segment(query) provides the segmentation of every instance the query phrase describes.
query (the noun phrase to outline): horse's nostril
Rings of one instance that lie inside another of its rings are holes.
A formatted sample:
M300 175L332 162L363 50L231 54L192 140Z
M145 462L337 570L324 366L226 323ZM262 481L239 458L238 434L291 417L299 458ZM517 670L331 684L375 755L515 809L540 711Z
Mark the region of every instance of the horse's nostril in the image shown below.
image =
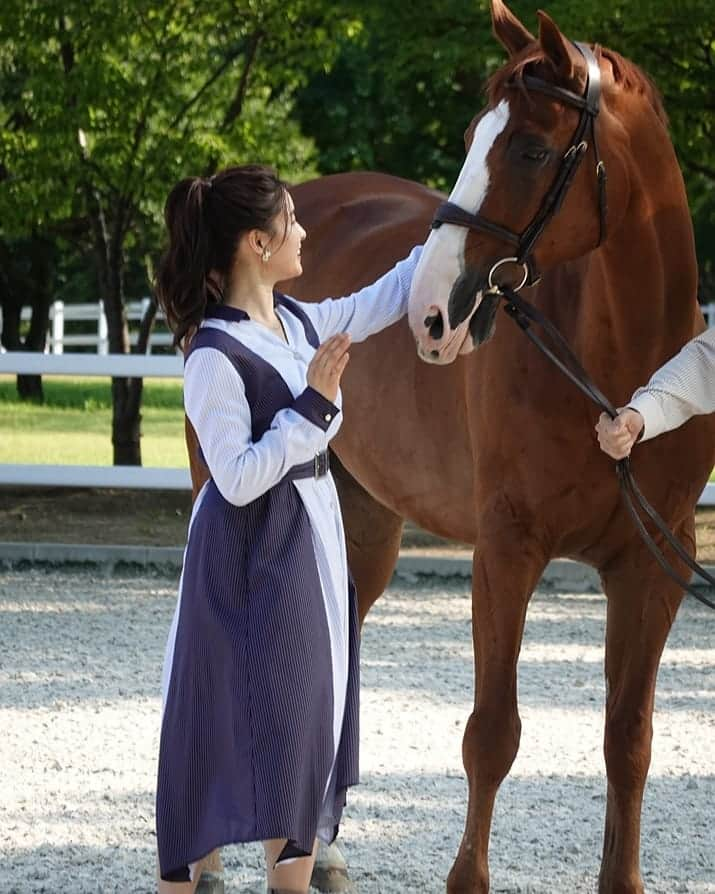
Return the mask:
M439 310L434 314L425 317L424 324L428 330L431 338L436 341L440 340L443 336L444 328L443 320L441 312Z
M434 358L438 358L439 356L439 351L435 349L431 351L431 356Z

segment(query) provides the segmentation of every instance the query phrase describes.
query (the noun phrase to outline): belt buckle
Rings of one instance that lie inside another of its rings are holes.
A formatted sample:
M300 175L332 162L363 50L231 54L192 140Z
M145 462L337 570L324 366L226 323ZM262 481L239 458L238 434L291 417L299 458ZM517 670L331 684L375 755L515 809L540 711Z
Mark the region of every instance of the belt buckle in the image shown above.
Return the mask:
M329 470L329 455L327 450L315 455L314 460L314 477L317 479L325 476Z

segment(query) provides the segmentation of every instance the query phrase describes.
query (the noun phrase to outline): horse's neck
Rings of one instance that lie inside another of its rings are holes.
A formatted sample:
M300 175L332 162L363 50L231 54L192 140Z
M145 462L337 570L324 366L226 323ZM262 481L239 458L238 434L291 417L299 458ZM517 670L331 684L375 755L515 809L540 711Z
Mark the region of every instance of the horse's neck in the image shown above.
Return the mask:
M648 374L674 353L702 327L696 299L697 269L692 228L684 186L672 145L652 110L642 110L633 123L629 151L629 200L625 211L604 244L595 254L591 262L595 269L589 274L578 322L578 339L587 350L594 351L594 339L602 342L596 350L602 355L604 338L609 345L615 363L624 362L635 378Z

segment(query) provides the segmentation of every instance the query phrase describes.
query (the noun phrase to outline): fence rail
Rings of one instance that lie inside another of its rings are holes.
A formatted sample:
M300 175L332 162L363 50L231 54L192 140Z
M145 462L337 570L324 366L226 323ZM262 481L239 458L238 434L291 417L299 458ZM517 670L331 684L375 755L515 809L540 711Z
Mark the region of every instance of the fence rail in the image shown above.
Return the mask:
M50 328L46 351L55 354L63 354L66 347L95 347L98 354L107 355L109 350L107 322L102 302L78 304L66 304L61 301L54 301L50 308ZM158 310L148 344L148 354L154 348L165 348L173 345L173 335L166 329L164 315ZM150 298L145 298L139 301L128 302L126 306L126 314L130 327L130 344L135 347L138 337L138 331L131 331L131 324L141 322L149 304ZM66 333L67 324L83 323L96 322L96 332ZM707 325L711 326L715 325L715 303L708 303L701 306ZM21 320L27 323L31 317L31 309L27 307L22 309ZM2 312L0 308L0 331L2 331ZM5 351L0 345L0 354Z
M147 489L191 489L189 469L151 467L20 464L0 464L0 485L13 486L82 487ZM47 374L56 375L183 378L183 358L178 356L71 354L44 354L33 352L7 352L0 355L0 374Z
M68 304L62 301L56 301L51 304L49 314L49 329L46 347L46 352L63 355L65 348L95 348L98 354L106 356L109 352L108 327L102 301L92 303ZM125 312L130 329L129 337L131 346L136 346L138 339L138 327L150 303L149 297L139 301L129 302L125 305ZM167 330L164 317L161 311L157 311L154 325L148 341L147 354L154 348L165 348L173 345L173 335ZM74 328L76 324L80 324L80 328L86 328L86 323L95 323L94 332L83 331L70 333L66 331L68 324ZM31 318L31 307L24 307L21 312L21 322L29 322ZM0 331L2 331L2 313L0 309Z
M58 466L52 465L0 464L0 485L29 486L50 486L164 489L188 489L191 485L188 469L146 467ZM183 378L183 358L176 356L66 354L42 354L34 352L8 352L0 355L0 374L42 374L84 376L155 377ZM707 484L698 505L715 506L715 484Z

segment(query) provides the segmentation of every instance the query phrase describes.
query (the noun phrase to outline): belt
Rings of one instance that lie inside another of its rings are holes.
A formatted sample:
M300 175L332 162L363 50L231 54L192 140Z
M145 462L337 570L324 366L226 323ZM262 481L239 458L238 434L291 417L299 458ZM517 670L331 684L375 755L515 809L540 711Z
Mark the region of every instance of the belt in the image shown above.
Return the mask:
M314 459L305 463L294 466L289 470L284 477L288 480L292 480L308 478L323 478L329 471L330 465L329 456L329 452L326 450L315 455Z

